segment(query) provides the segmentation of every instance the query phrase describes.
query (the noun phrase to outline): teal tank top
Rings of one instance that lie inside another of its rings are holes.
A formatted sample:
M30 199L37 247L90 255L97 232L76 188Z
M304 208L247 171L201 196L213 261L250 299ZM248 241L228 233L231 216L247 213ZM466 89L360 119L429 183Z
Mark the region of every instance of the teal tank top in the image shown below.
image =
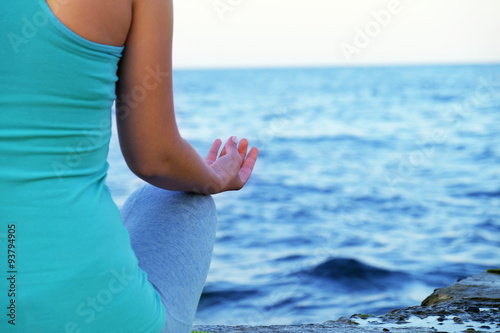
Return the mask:
M165 322L165 309L158 294L139 267L120 214L105 184L108 169L107 158L111 133L111 110L114 99L117 65L123 48L95 43L75 34L58 20L44 0L18 0L0 2L0 312L0 332L58 333L113 332L125 333L160 332Z

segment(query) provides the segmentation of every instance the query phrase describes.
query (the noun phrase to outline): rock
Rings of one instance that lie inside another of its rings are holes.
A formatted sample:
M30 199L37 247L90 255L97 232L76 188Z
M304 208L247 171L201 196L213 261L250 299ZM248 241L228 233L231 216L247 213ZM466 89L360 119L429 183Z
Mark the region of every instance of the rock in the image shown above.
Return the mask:
M472 276L458 282L451 286L435 290L433 293L422 302L422 306L428 306L444 302L449 302L472 303L477 307L500 307L500 274L484 273Z
M469 307L465 310L468 312L479 313L480 311L481 310L477 307L473 306Z
M307 333L312 332L316 333L337 332L349 333L402 332L434 332L500 332L500 274L482 273L460 281L451 286L436 290L422 302L421 306L415 306L404 309L396 309L384 315L378 316L366 314L356 314L349 318L343 317L335 321L329 321L324 323L295 325L247 326L194 326L194 330L198 331L218 333Z

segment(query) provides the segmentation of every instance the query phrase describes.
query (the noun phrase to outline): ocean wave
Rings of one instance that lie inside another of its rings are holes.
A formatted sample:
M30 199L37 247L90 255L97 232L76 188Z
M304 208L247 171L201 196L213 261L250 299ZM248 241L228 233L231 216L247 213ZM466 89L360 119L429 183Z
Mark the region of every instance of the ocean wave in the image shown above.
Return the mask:
M203 290L200 300L200 307L213 307L219 305L225 306L227 303L236 302L244 299L251 298L255 298L260 292L257 288L252 288L242 285L238 285L230 283L216 282L218 283L207 284Z
M499 190L489 191L483 191L471 192L464 194L468 197L489 197L493 198L496 197L500 197L500 188Z
M408 275L402 272L394 271L369 265L355 259L345 258L331 258L315 266L298 273L325 280L327 280L336 284L341 285L350 289L378 289L392 287L396 284L400 284L404 280L408 280Z

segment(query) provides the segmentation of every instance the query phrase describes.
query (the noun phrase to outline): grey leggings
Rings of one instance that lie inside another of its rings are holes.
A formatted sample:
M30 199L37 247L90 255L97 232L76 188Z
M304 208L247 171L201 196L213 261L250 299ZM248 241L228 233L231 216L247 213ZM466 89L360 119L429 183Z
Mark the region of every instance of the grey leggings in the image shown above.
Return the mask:
M159 294L167 312L167 318L165 326L162 332L175 333L190 333L198 304L208 272L215 242L216 222L216 209L212 198L208 196L179 192L173 192L165 190L147 184L134 192L127 200L121 210L123 222L129 233L132 247L138 259L140 268L146 272L149 280L153 285Z

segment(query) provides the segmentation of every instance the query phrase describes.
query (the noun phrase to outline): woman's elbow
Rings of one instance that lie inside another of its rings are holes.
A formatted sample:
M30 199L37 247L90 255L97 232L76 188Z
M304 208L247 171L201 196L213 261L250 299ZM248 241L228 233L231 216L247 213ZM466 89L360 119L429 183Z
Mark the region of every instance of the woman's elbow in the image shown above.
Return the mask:
M169 174L168 173L169 158L158 158L136 157L135 158L129 157L124 157L128 167L135 175L144 180L155 178L161 175Z

